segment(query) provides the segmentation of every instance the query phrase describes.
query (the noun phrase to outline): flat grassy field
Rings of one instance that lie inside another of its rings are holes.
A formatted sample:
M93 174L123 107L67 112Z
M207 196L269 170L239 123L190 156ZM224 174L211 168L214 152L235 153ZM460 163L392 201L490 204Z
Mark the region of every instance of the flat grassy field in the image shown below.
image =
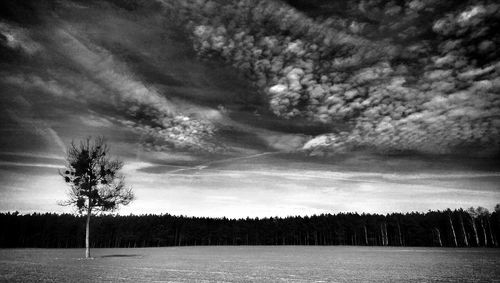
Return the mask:
M0 281L12 282L41 281L74 282L119 281L136 282L292 282L328 282L367 281L380 282L409 281L418 282L441 281L449 282L464 281L469 282L500 281L500 249L396 248L392 247L296 246L200 246L192 247L139 248L135 249L91 249L93 259L87 260L82 258L84 249L0 249Z

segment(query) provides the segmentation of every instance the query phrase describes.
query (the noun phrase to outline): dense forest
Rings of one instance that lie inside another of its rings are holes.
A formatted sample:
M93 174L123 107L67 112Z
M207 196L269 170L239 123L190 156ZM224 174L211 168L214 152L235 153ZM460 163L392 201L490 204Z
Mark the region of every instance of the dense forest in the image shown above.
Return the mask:
M347 213L279 218L248 218L244 219L206 218L165 215L131 215L127 216L115 215L99 215L92 219L91 245L96 248L113 247L148 247L202 245L356 245L379 246L432 246L455 247L498 247L498 240L500 236L500 204L492 214L485 208L436 211L429 211L425 213L395 213L386 215ZM0 214L0 248L27 247L54 248L75 248L84 246L85 217L69 214L36 213L23 215L16 212Z

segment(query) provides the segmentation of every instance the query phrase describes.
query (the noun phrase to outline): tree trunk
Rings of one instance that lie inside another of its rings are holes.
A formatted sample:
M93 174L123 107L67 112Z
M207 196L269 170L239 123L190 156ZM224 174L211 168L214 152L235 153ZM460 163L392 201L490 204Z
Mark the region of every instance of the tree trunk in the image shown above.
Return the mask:
M470 246L469 245L468 241L467 236L464 225L462 215L459 215L459 219L460 223L463 236L463 242L466 247Z
M182 244L183 237L183 233L181 232L179 232L178 241L179 239L178 244L178 246L181 246Z
M365 241L365 245L368 246L369 242L368 243L368 238L366 225L364 225L364 229Z
M457 247L458 246L455 230L453 226L453 223L451 218L451 214L448 214L448 217L450 225L453 238L455 247Z
M91 213L91 209L90 206L87 212L86 226L86 230L85 247L86 247L85 256L86 258L90 258L90 223Z
M383 229L383 225L381 222L380 227L380 240L381 238L380 245L383 246L384 246L385 241L384 238Z
M498 243L497 242L493 234L493 232L491 228L490 219L489 221L489 216L486 217L486 218L488 226L488 227L490 234L490 239L492 243L492 245L496 247Z
M385 246L388 246L389 244L388 233L387 228L387 224L385 221L384 223L385 239Z
M401 230L399 221L399 219L397 223L398 231L398 235L399 245L402 246L403 246L402 239Z
M480 221L481 227L483 231L484 241L484 246L487 247L488 245L487 235L486 232L483 221L483 216L480 216Z
M381 223L380 227L381 229L381 236L382 246L386 246L386 242L385 227L385 223Z
M387 223L384 223L385 235L386 246L390 245L389 244L389 241L387 227Z
M476 244L476 246L479 246L479 239L476 226L475 223L475 218L471 215L470 217L474 233Z
M442 244L440 232L438 228L434 228L435 234L436 232L436 238L437 242L441 248L442 246Z
M384 222L380 224L381 228L382 246L388 246L388 241L387 224Z

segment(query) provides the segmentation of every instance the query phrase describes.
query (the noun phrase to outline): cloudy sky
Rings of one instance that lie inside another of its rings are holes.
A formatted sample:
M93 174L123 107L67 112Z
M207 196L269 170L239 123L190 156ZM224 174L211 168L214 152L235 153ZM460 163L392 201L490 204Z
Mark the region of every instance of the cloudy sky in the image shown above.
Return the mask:
M105 135L113 154L125 162L123 172L138 198L119 213L165 213L189 215L226 217L307 215L320 213L353 212L388 213L477 206L491 208L500 201L500 97L499 25L500 6L491 1L436 1L414 0L403 5L390 1L288 1L161 1L10 1L2 1L0 18L0 211L43 212L71 212L71 208L58 206L57 201L64 200L67 187L56 171L64 167L67 144L91 136Z

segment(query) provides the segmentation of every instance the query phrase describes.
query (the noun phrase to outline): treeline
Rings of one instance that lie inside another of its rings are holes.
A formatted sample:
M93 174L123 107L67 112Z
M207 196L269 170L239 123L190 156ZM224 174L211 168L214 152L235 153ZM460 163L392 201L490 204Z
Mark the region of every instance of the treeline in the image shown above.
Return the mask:
M302 217L229 219L225 218L205 218L164 215L131 215L127 216L113 215L102 215L92 218L91 244L94 248L117 247L145 247L207 245L354 245L377 246L432 246L455 247L497 247L500 234L500 207L498 204L494 212L490 213L484 208L461 210L430 211L426 213L396 213L385 215L348 213L315 215ZM28 247L49 248L75 248L84 246L85 220L82 216L67 214L37 213L25 215L14 213L0 213L0 248Z

